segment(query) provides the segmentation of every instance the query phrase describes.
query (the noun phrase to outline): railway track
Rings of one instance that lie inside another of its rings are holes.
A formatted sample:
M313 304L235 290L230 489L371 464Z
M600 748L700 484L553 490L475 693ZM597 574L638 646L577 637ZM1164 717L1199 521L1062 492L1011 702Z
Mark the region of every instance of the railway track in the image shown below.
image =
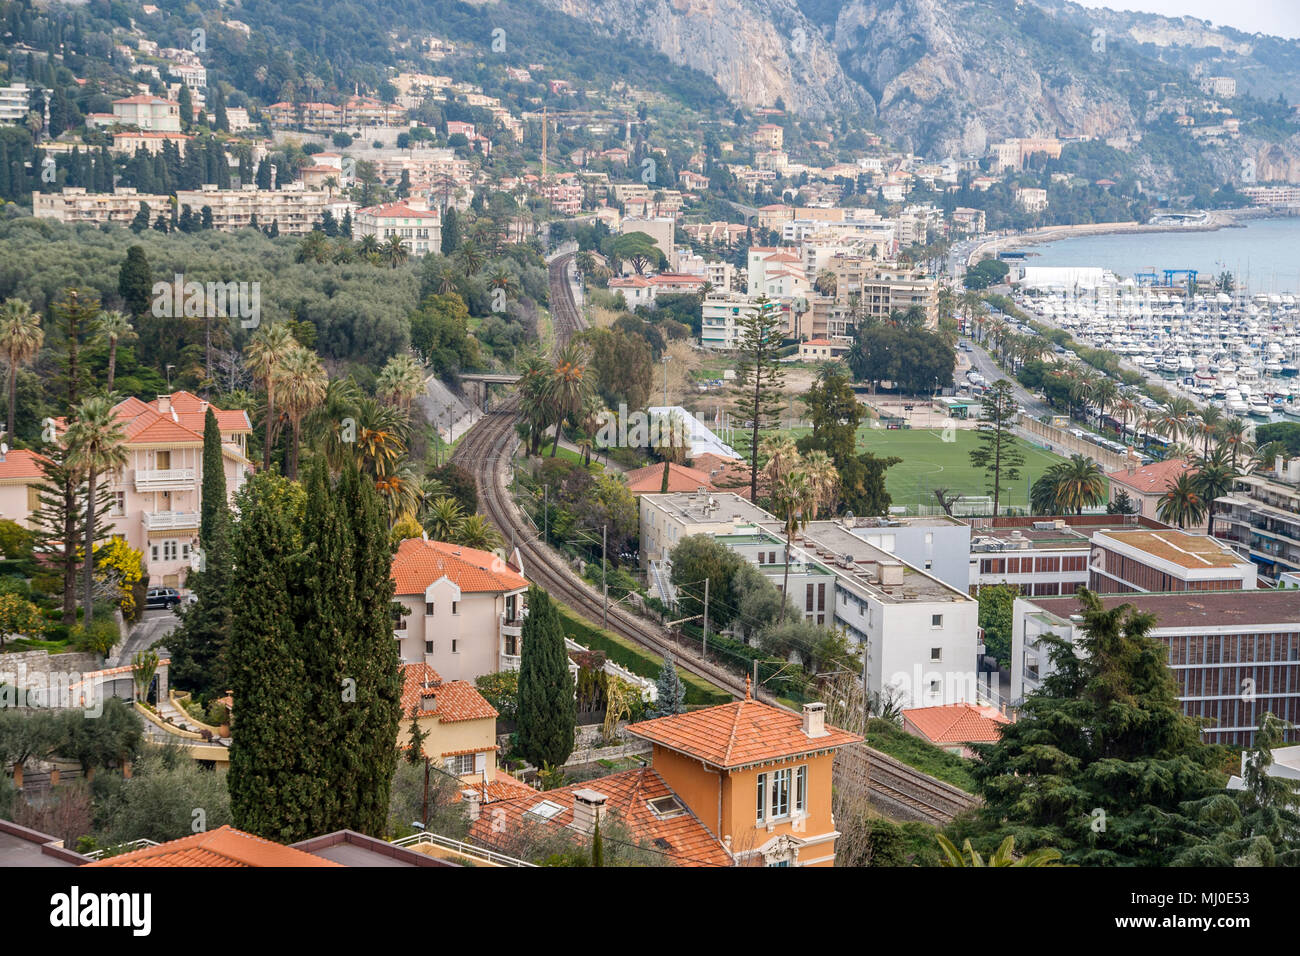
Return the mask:
M475 476L480 507L522 557L527 578L594 624L606 617L609 630L662 656L671 653L677 665L740 697L747 691L745 679L679 643L669 632L657 624L614 605L605 610L602 594L577 575L557 553L539 540L536 530L513 499L507 486L508 463L512 461L518 442L515 430L519 399L514 393L482 417L461 440L452 459ZM867 758L866 776L874 799L884 808L942 826L973 802L974 798L865 745L857 745ZM573 298L570 274L574 253L557 256L549 265L550 298L557 348L587 326ZM781 706L762 686L753 689L756 698Z

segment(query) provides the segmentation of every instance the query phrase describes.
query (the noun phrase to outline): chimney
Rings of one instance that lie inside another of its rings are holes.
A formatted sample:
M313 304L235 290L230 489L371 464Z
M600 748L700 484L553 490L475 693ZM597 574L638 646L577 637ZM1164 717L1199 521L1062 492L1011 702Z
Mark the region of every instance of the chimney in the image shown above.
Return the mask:
M829 735L825 727L825 704L821 702L804 703L802 710L802 731L808 738L817 738Z
M157 398L158 411L163 414L167 414L171 412L171 395L158 395Z
M574 816L572 826L581 833L592 834L598 822L604 822L606 810L605 806L606 796L593 790L584 788L574 791Z
M466 803L468 819L472 822L477 820L481 817L482 796L477 788L470 788L463 791L461 791Z

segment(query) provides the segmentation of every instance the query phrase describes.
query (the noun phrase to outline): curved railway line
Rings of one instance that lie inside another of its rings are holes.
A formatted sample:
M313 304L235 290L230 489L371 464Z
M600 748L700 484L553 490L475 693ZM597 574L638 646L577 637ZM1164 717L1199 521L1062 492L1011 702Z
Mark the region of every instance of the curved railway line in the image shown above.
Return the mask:
M508 466L519 443L514 426L518 410L518 395L513 393L484 415L464 436L451 459L475 475L480 508L519 552L529 579L594 624L602 620L603 601L602 594L574 573L562 557L538 540L536 530L513 499L507 486ZM854 746L858 758L849 762L863 769L874 799L892 813L941 825L974 802L974 797L861 744ZM678 665L740 697L746 692L745 679L680 644L669 632L657 624L612 604L607 611L607 629L662 656L670 652ZM557 256L549 265L550 297L557 347L587 326L574 300L570 276L573 253ZM777 702L760 686L754 695L771 703Z

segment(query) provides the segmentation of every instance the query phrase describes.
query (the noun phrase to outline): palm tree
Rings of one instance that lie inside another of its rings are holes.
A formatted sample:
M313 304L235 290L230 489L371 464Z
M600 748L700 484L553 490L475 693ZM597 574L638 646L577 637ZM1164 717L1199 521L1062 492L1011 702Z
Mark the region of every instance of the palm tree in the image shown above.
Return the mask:
M811 482L802 470L786 472L772 488L772 497L778 513L783 514L784 528L786 534L785 563L782 590L782 604L778 621L783 623L788 600L788 578L793 535L806 527L813 508L815 496Z
M423 527L433 541L451 541L466 516L457 499L447 496L442 496L434 499L429 506L423 522Z
M299 263L310 263L322 264L328 262L331 256L332 250L327 237L321 230L313 229L299 244L295 254L295 261Z
M1220 426L1224 420L1224 413L1218 406L1208 405L1201 409L1198 430L1203 442L1203 458L1208 460L1210 443L1218 433Z
M832 270L824 269L818 273L814 285L817 292L824 296L835 296L837 288L837 276Z
M1127 424L1131 417L1136 421L1139 407L1136 403L1126 396L1120 396L1113 406L1113 410L1121 426L1120 433L1120 442L1125 443Z
M1112 407L1119 396L1118 386L1114 379L1104 375L1094 383L1090 397L1097 410L1097 428L1101 431L1106 410Z
M374 476L374 485L384 502L390 527L395 524L401 516L412 513L418 507L420 498L420 487L419 480L412 466L407 463L394 467L386 467Z
M1143 452L1149 451L1150 441L1162 419L1161 413L1155 409L1149 409L1142 412L1140 416L1140 428L1143 434Z
M18 366L34 359L43 343L44 333L41 327L41 316L31 310L30 304L20 299L9 299L0 309L0 347L6 358L8 366L8 415L6 437L9 442L13 441L15 422L16 388L16 374Z
M1052 498L1055 506L1053 513L1081 515L1084 508L1099 505L1105 501L1106 478L1104 472L1096 462L1084 455L1074 454L1068 461L1060 462L1050 468L1045 475L1052 489Z
M1038 867L1058 866L1061 856L1060 851L1054 848L1039 848L1019 858L1014 857L1014 836L1007 836L987 862L972 846L969 839L965 840L960 851L944 834L936 834L936 838L939 843L945 858L941 865L945 867Z
M410 253L399 236L393 235L384 243L380 247L378 251L382 260L392 267L396 268L406 262Z
M790 473L802 465L802 459L793 436L776 434L764 438L759 447L759 457L764 462L759 472L767 483L769 488L773 489Z
M119 311L106 311L100 315L97 326L97 335L109 344L109 359L106 391L112 393L114 384L118 344L127 342L136 337L129 316Z
M812 519L816 520L819 510L823 507L831 508L838 494L839 482L839 472L830 456L823 450L817 449L808 452L803 458L803 470L807 476L812 491Z
M1192 434L1192 428L1190 422L1191 416L1195 409L1194 404L1189 399L1179 397L1171 399L1161 410L1160 424L1166 437L1176 442Z
M545 393L555 427L555 435L551 456L556 457L564 421L567 417L581 409L587 396L594 388L594 383L587 373L588 351L577 342L570 342L559 351L554 369L548 377Z
M1189 522L1194 525L1200 522L1206 514L1206 505L1189 472L1184 472L1169 487L1158 503L1158 518L1168 524L1172 524L1184 529Z
M1217 499L1230 493L1239 474L1226 449L1218 449L1213 456L1204 461L1193 477L1192 484L1205 503L1208 515L1207 526L1207 534L1213 535L1213 524Z
M959 306L966 316L968 323L968 328L973 330L977 341L983 342L983 328L987 314L984 309L984 297L976 290L967 290L960 295L958 302Z
M246 366L266 390L267 400L263 464L264 470L269 470L277 418L275 404L275 395L278 375L289 355L299 347L286 323L263 324L252 337L247 348Z
M502 538L496 528L492 526L484 515L476 513L467 516L461 521L454 534L454 543L462 546L486 551L490 551L502 545Z
M114 411L114 403L106 396L93 396L84 400L75 410L65 437L68 446L68 465L87 476L85 555L83 570L84 604L84 625L89 628L93 607L93 545L96 534L96 503L97 481L100 474L116 472L127 463L126 437Z
M466 278L470 278L479 272L487 261L487 257L473 239L466 239L455 253L456 258L460 263Z
M1220 425L1219 431L1220 441L1230 449L1232 465L1236 466L1239 454L1243 451L1248 443L1248 436L1250 429L1250 424L1239 418L1231 417L1225 419Z
M438 294L443 295L450 294L456 290L459 277L454 268L449 263L445 262L435 270L434 281Z
M302 420L325 399L328 378L316 354L304 347L298 347L287 355L276 373L275 382L277 388L282 392L286 413L292 428L288 478L297 479Z
M404 411L409 411L412 401L424 390L426 379L424 368L410 354L399 354L391 357L376 379L376 392L382 398L393 403Z
M379 252L380 244L377 237L372 234L366 234L359 239L356 245L356 250L359 257L365 257Z

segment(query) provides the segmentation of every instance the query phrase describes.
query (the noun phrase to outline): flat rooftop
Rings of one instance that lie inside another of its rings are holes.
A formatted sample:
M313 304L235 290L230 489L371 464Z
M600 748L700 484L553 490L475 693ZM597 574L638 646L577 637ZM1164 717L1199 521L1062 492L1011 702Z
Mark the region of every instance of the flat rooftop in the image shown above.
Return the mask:
M1244 628L1278 625L1292 630L1300 625L1300 590L1264 590L1209 591L1149 594L1128 593L1099 596L1103 606L1110 609L1126 603L1143 612L1150 612L1156 616L1156 628L1190 628L1200 626L1220 628L1238 625ZM1071 615L1081 613L1082 606L1075 596L1025 599L1060 619L1068 620Z
M795 547L825 564L841 578L851 582L885 603L932 602L954 602L974 600L966 594L903 562L893 554L870 544L846 528L838 521L811 521L802 533L795 538ZM901 587L887 587L880 584L878 568L875 582L864 580L872 564L894 566L901 569ZM769 521L760 526L784 543L784 525L778 521ZM843 567L837 562L848 555L853 557L853 567Z
M1191 534L1182 530L1154 531L1143 529L1104 533L1107 538L1188 569L1249 567L1250 563L1217 539L1204 535Z
M1098 522L1094 516L1087 516L1093 519L1085 523L1071 524L1068 519L1042 518L1037 523L1045 527L1036 527L1032 524L995 527L971 527L972 553L1024 550L1088 550L1093 534L1097 532L1109 533L1134 530L1134 524L1118 516L1107 522ZM1062 526L1045 526L1063 520ZM989 546L981 548L981 542Z
M777 520L774 515L733 492L677 492L665 494L645 494L638 497L642 503L655 506L686 525L713 525L730 521L753 525Z
M19 867L74 867L89 862L88 858L54 845L58 842L57 838L8 821L0 820L0 868Z
M852 520L851 525L852 530L880 530L899 527L939 527L962 526L968 524L963 520L945 515L933 516L892 516L887 518L859 517Z

